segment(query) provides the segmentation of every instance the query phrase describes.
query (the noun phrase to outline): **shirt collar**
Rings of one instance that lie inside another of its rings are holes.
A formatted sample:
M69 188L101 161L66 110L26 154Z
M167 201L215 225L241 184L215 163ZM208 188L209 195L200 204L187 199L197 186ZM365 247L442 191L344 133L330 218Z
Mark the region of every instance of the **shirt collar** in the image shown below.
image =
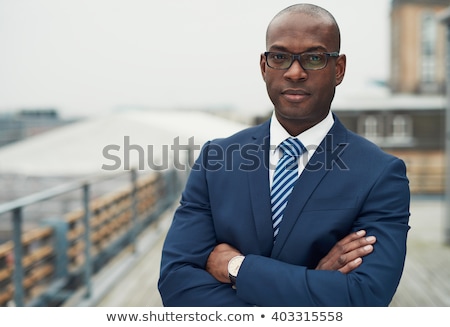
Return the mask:
M334 123L334 119L331 110L326 117L320 122L302 133L296 136L302 143L308 151L313 150L313 152L317 148L333 125ZM270 126L270 139L271 151L273 155L277 149L278 145L287 138L292 137L284 128L279 122L275 115L275 110L272 115Z

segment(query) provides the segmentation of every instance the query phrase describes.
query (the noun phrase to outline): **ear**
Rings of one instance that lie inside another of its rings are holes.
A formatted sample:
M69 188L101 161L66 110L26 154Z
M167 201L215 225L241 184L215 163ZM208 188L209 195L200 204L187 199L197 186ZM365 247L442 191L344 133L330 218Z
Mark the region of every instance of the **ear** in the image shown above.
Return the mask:
M260 56L260 67L262 76L264 81L265 81L266 67L267 67L266 64L266 58L264 54L262 53Z
M344 78L346 67L346 56L345 54L341 54L336 60L336 84L337 85L341 84Z

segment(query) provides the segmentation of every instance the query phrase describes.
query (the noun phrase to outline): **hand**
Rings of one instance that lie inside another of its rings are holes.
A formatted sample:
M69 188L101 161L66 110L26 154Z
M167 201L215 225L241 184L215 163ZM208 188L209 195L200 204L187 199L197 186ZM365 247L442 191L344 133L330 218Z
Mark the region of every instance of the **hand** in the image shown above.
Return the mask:
M208 258L206 266L206 270L214 277L219 281L223 283L231 283L228 273L228 263L234 256L242 255L238 250L231 246L225 243L223 243L216 246L211 253Z
M365 237L366 233L363 229L359 231L350 234L338 242L319 263L316 268L316 270L337 270L345 274L349 273L361 265L363 257L369 254L373 251L373 244L377 241L374 236Z
M377 241L374 236L365 237L366 232L363 230L350 234L339 241L319 263L315 270L337 270L345 274L349 273L361 265L363 257L369 254L373 251L373 244ZM214 278L223 283L230 283L228 272L228 262L235 256L242 255L237 249L225 243L223 243L216 246L210 254L206 265L206 269Z

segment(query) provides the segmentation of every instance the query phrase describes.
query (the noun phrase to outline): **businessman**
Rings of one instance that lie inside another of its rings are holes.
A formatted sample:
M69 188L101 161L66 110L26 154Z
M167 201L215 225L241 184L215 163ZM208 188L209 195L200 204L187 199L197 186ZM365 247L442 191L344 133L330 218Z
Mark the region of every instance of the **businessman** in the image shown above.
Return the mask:
M343 81L346 65L346 56L340 53L340 31L334 17L323 8L308 4L297 4L284 9L271 20L266 33L266 50L260 57L261 73L274 108L271 118L263 124L247 129L227 138L212 140L204 145L190 175L164 244L158 285L164 306L387 306L394 295L402 274L406 252L406 241L409 228L409 186L403 161L382 151L375 145L346 129L330 109L336 87Z

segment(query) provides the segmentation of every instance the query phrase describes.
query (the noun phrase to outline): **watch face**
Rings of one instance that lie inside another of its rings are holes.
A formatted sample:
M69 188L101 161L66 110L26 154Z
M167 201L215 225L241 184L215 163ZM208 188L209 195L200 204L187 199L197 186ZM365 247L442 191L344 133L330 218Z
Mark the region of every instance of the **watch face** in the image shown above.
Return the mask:
M244 258L243 256L238 256L233 258L229 261L228 268L229 273L234 276L237 276L238 272Z

